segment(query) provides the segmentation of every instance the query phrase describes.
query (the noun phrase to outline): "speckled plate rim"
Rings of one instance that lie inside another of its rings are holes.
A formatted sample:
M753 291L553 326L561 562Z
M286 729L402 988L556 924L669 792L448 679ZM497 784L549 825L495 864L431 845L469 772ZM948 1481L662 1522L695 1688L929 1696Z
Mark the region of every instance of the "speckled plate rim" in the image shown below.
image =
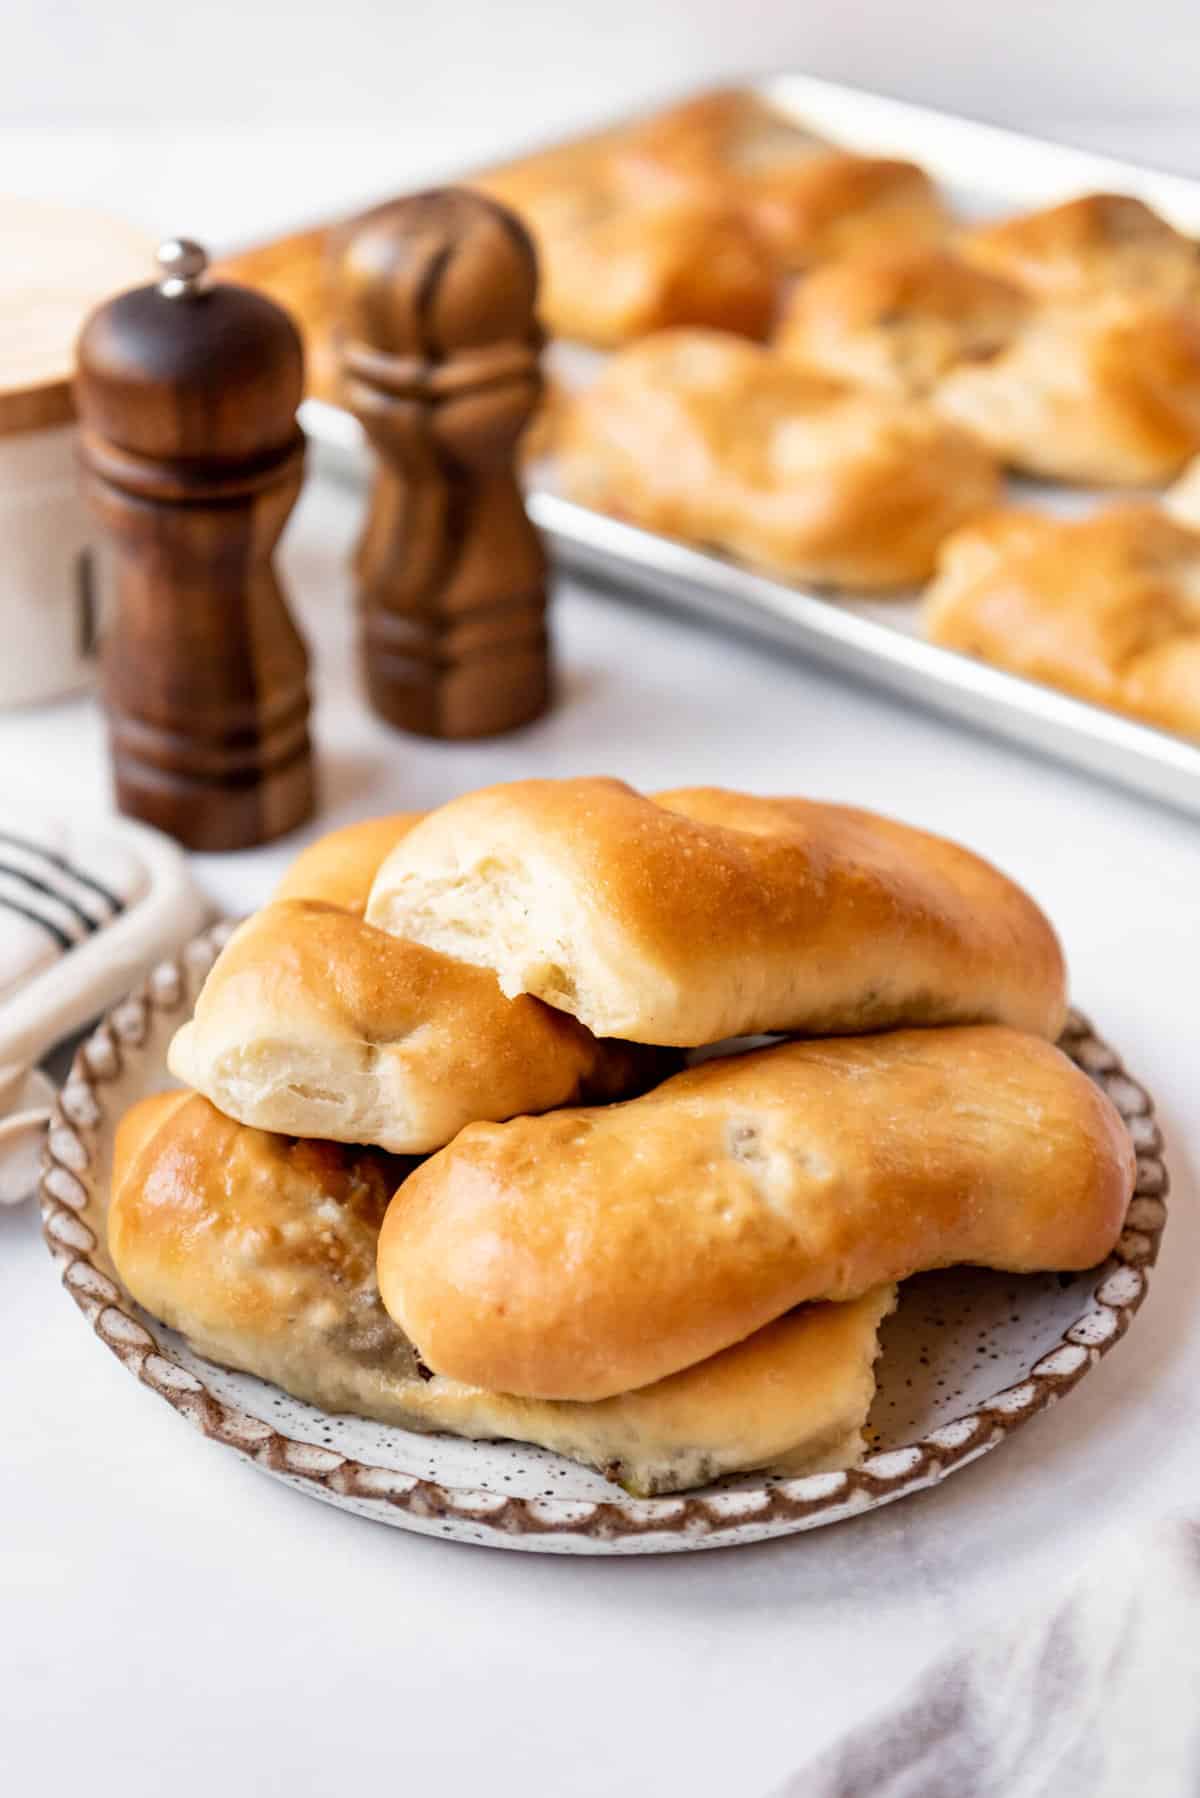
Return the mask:
M735 1545L836 1522L927 1487L994 1448L1032 1417L1067 1394L1125 1334L1145 1296L1166 1219L1168 1176L1151 1098L1079 1013L1072 1012L1061 1046L1111 1098L1131 1131L1137 1154L1137 1181L1121 1240L1087 1304L1050 1350L1032 1362L1021 1380L906 1446L875 1452L851 1470L694 1491L673 1497L634 1499L617 1493L602 1500L527 1498L454 1485L378 1467L288 1436L212 1391L147 1328L131 1299L98 1261L103 1249L86 1217L98 1177L97 1154L109 1090L130 1071L155 1026L188 1016L201 982L232 926L221 922L190 942L177 958L159 963L135 992L112 1010L79 1049L48 1127L40 1189L44 1236L66 1287L100 1339L128 1369L203 1433L261 1468L318 1498L384 1522L500 1547L583 1553L658 1552Z

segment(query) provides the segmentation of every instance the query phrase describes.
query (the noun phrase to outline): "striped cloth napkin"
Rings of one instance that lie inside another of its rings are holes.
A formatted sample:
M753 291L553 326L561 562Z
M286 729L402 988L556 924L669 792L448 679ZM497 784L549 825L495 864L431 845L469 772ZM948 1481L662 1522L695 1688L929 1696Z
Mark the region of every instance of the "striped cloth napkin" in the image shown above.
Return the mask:
M6 812L0 811L0 1000L113 921L147 889L147 871L128 843L93 832L82 832L56 820L38 825L23 819L15 826Z
M20 803L0 795L0 1204L19 1204L33 1190L41 1151L41 1134L54 1097L54 1086L37 1065L48 1051L123 997L153 961L177 949L199 930L210 910L193 882L181 848L158 832L121 818L50 817L37 813L27 792ZM36 771L29 771L27 786L36 792Z
M857 1729L778 1788L777 1798L1196 1798L1200 1791L1200 1520L1200 1516L1151 1524L1113 1542L1050 1607L980 1636L934 1664L896 1705Z

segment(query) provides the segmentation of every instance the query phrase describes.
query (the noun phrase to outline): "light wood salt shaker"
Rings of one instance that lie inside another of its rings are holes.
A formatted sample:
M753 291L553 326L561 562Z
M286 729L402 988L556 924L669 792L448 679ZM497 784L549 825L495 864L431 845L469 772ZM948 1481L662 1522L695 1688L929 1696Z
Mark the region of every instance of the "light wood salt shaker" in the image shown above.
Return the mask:
M372 501L356 559L365 680L373 709L393 726L426 736L467 739L506 731L538 717L550 700L550 664L546 620L546 562L539 535L526 514L515 465L518 441L541 396L541 333L536 322L537 263L530 237L512 213L471 190L439 189L382 206L347 226L335 251L342 395L365 429L377 457Z

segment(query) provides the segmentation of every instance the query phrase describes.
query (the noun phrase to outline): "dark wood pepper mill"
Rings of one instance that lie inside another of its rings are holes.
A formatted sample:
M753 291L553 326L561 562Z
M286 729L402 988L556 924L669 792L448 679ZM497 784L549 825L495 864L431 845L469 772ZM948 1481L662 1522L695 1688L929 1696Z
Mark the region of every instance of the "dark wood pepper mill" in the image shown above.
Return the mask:
M254 846L292 829L311 815L314 802L306 650L289 613L270 559L301 487L305 442L295 420L304 376L300 336L286 313L266 297L237 286L205 283L207 257L196 244L174 240L160 249L161 282L120 294L90 315L79 341L76 389L86 490L102 532L102 567L109 592L102 669L119 810L158 826L194 850L230 850Z
M371 505L356 559L366 684L372 706L388 723L411 732L441 738L481 737L514 728L540 715L550 700L545 558L540 539L526 513L515 470L517 443L541 396L541 333L535 319L537 267L533 246L521 223L498 204L467 190L443 189L384 205L346 226L335 248L339 294L337 338L344 399L363 425L379 458Z

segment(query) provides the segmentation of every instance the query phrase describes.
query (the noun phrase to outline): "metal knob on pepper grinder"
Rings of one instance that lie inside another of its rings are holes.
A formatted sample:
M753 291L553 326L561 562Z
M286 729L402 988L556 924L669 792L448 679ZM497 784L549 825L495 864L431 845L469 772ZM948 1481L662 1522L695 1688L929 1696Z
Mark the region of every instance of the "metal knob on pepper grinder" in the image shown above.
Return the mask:
M301 487L305 442L295 419L304 384L301 340L287 313L256 291L206 281L207 256L197 243L172 239L159 249L160 282L120 294L93 312L79 337L76 388L86 492L99 526L108 615L101 663L118 804L120 811L156 825L194 850L233 850L263 843L300 825L314 810L314 778L309 732L308 659L270 560Z
M541 396L541 334L535 316L538 270L531 239L514 215L475 192L445 188L382 206L346 226L339 246L337 343L345 402L365 428L378 458L371 507L356 560L366 683L371 704L386 721L409 732L445 738L483 737L524 724L544 711L550 696L545 557L538 534L526 513L515 469L518 441Z

